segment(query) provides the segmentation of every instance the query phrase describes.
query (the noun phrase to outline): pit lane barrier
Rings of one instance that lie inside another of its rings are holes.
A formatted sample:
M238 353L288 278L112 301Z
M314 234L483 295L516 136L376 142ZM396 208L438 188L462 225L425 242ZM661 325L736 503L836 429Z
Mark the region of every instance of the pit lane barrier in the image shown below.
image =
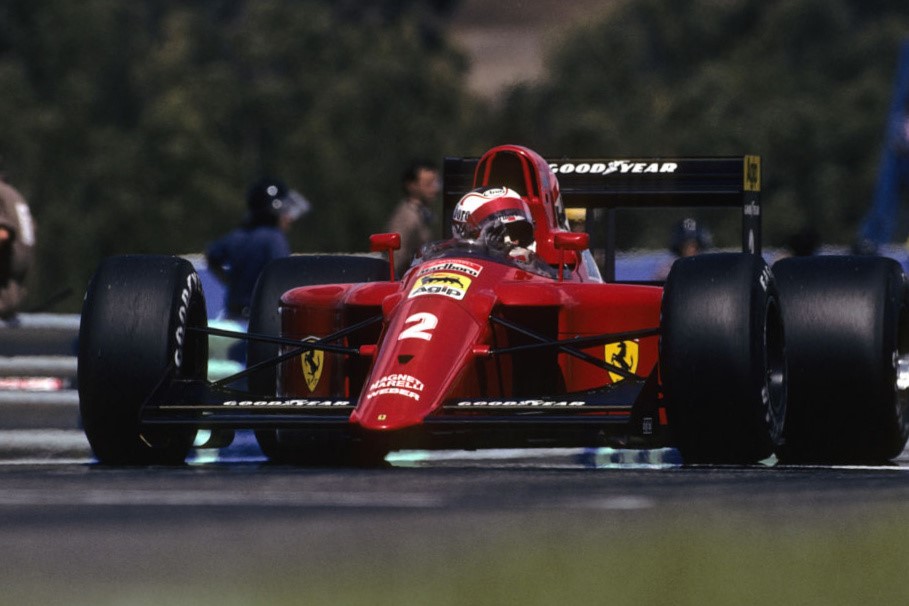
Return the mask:
M76 350L80 318L78 314L23 313L10 321L0 323L0 460L18 460L84 458L90 456L90 450L80 426L76 380L77 369Z
M79 324L79 314L20 314L13 320L0 324L0 430L39 429L67 430L79 428L78 399L76 388L76 352Z
M12 321L0 323L0 459L89 458L91 454L81 426L77 380L77 356L80 316L76 314L20 314ZM216 379L242 370L239 364L228 359L227 349L234 341L213 336L210 340L209 378ZM242 330L240 326L215 320L210 323L223 329Z

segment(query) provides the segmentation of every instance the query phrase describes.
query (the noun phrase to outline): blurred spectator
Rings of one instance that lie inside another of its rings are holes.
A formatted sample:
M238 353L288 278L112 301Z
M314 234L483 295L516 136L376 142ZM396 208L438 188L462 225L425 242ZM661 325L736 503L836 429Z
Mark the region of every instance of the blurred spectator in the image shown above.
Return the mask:
M401 249L395 254L395 274L399 279L410 265L414 257L421 247L433 239L434 218L433 207L441 190L438 167L427 160L419 160L412 163L403 173L401 182L404 196L392 214L387 225L387 231L401 234Z
M565 212L569 227L572 232L586 232L586 226L587 210L584 208L567 208Z
M706 227L702 226L698 220L688 217L677 222L672 229L669 247L672 257L658 268L654 280L664 281L668 276L672 264L679 258L696 255L712 247L712 234Z
M876 242L868 238L858 237L852 244L850 250L851 254L866 256L876 256L879 252L879 248Z
M19 310L26 293L25 282L33 261L35 241L35 228L28 204L22 195L13 187L4 181L0 174L0 319L7 321L13 319Z
M249 308L253 289L261 271L270 261L291 255L286 234L292 223L310 210L310 204L300 193L287 187L280 179L265 177L253 184L247 194L247 212L241 225L210 244L206 251L207 263L213 274L226 284L225 313L227 318L246 323L249 318Z

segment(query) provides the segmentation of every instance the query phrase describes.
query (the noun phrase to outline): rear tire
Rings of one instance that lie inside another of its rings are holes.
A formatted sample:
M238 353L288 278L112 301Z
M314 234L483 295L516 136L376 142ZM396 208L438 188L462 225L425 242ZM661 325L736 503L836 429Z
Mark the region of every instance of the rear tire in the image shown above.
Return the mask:
M280 334L279 300L284 293L296 287L320 284L369 282L389 279L389 267L386 260L373 257L329 255L306 255L289 257L276 260L269 264L260 275L252 295L249 333L274 336ZM255 435L260 447L265 455L273 462L300 463L300 457L296 455L292 447L278 442L276 430L256 430ZM277 369L275 365L268 365L248 376L249 392L265 397L273 397L276 391ZM248 341L247 362L249 367L261 362L275 358L279 352L279 345L255 341Z
M671 433L685 463L751 464L769 457L781 442L786 403L786 366L783 341L783 326L773 276L763 259L756 255L731 253L727 254L707 254L680 259L673 265L665 285L663 298L660 367Z
M902 453L909 433L909 392L897 384L900 366L906 369L909 362L909 291L900 265L894 260L881 257L819 256L780 260L773 268L780 292L787 339L787 351L790 367L790 402L781 461L789 463L855 464L886 462Z
M205 380L207 375L208 345L206 335L187 331L191 327L204 328L207 324L206 307L199 277L188 261L174 256L113 256L102 262L90 283L83 304L79 336L78 379L81 417L86 436L99 463L113 465L181 464L191 449L195 429L144 429L140 427L141 407L150 394L164 381L180 378Z

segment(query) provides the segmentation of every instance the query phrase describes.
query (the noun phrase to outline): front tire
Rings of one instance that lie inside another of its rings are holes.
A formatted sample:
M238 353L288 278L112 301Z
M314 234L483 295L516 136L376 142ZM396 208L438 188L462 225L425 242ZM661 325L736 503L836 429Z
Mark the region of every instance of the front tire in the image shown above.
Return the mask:
M279 299L284 293L296 287L311 285L337 283L350 283L387 280L390 274L387 261L376 257L328 255L308 255L283 258L271 262L260 275L252 295L249 328L250 334L280 335ZM264 454L273 462L299 463L301 458L291 445L279 442L276 430L256 430L255 436ZM249 392L264 397L273 397L276 391L277 369L275 365L268 365L248 376ZM247 350L247 362L249 367L274 358L279 355L279 345L257 341L250 341Z
M783 325L773 277L765 262L759 256L740 253L702 255L680 259L673 265L663 290L660 367L671 433L685 463L751 464L769 457L781 443L786 404L786 365L783 336Z
M163 381L180 378L205 380L207 373L208 345L206 335L188 331L193 327L204 328L207 324L206 308L200 280L190 263L176 256L114 256L104 260L91 280L84 300L79 333L78 378L81 418L86 435L98 463L114 465L178 464L183 462L192 445L195 429L147 429L140 426L141 408L145 401Z

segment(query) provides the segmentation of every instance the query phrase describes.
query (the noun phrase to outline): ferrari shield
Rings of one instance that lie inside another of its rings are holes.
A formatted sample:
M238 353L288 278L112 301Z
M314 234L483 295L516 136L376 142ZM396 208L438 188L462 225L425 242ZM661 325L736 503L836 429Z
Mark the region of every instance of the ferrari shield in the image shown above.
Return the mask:
M324 354L323 350L309 349L301 355L301 362L303 374L307 385L310 391L314 391L320 380L323 368ZM305 340L310 343L316 340L313 336Z
M639 358L639 345L637 341L622 341L617 343L610 343L605 346L605 361L632 373L636 372ZM613 382L619 382L625 378L615 372L609 372L609 376Z

